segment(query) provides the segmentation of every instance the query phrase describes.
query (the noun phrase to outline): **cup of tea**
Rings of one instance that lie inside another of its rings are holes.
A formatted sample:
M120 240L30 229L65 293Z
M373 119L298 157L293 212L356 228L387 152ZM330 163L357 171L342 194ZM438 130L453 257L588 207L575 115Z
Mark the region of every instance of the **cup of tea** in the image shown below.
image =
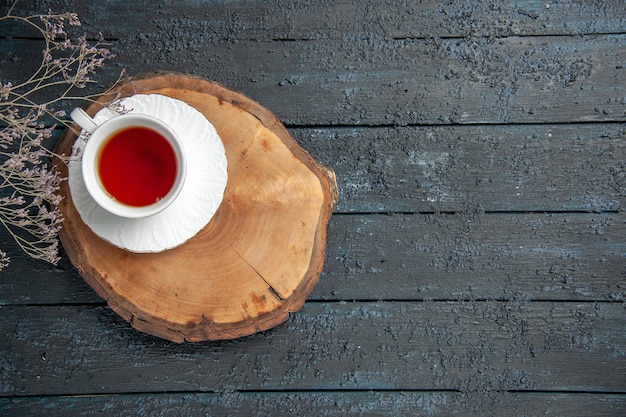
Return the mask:
M149 115L130 113L116 115L99 124L82 109L75 108L69 116L83 129L90 134L83 150L81 165L83 179L88 193L100 207L117 216L128 218L141 218L151 216L163 210L174 202L181 190L185 180L187 166L182 142L174 130L162 121Z

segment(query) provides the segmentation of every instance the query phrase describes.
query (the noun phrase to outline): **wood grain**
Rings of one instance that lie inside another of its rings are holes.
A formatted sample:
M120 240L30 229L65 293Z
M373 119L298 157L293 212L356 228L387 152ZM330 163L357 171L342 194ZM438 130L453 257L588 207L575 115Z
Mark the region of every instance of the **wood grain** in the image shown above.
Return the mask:
M101 33L107 37L117 38L126 33L151 33L168 30L171 40L183 36L190 38L189 48L196 46L192 39L232 41L253 39L258 40L339 38L352 33L379 34L395 38L490 36L499 37L511 35L575 35L623 32L626 13L619 0L608 0L600 2L561 1L554 3L525 0L503 3L495 3L488 1L458 2L443 2L434 0L404 0L399 2L375 1L365 5L348 0L336 0L331 3L300 0L285 2L277 0L259 0L235 2L185 0L166 4L155 0L145 0L139 3L126 3L115 0L101 0L96 4L75 0L66 0L61 4L56 0L43 0L36 3L20 4L19 11L39 12L51 9L54 13L70 9L80 15L84 30L94 37ZM143 16L141 19L127 19L120 22L119 15Z
M626 224L621 213L494 213L469 212L453 214L406 215L371 214L367 215L336 215L329 221L325 265L317 285L308 298L312 300L342 301L363 300L471 300L482 299L515 300L538 300L621 301L625 299L626 277L623 272L626 268ZM14 257L12 266L2 273L5 278L0 283L1 302L6 305L54 305L64 303L99 303L100 299L88 288L66 258L57 268L22 257ZM41 276L46 276L46 285L40 285Z
M451 390L463 392L543 391L610 392L623 394L626 371L626 332L624 327L622 303L530 302L403 302L309 303L282 326L238 340L177 345L135 331L106 307L61 306L57 307L5 307L0 318L0 349L3 374L1 396L35 396L192 391L215 392L295 390Z
M215 127L225 145L228 164L228 181L222 203L212 220L197 235L178 247L158 253L132 253L118 248L96 236L83 221L73 205L67 182L60 189L64 199L59 207L65 218L60 236L66 252L83 277L112 308L138 330L179 342L234 338L270 328L286 320L289 313L299 309L317 281L323 265L327 221L336 203L336 186L333 173L317 163L297 145L271 113L243 96L203 79L175 74L158 74L133 79L120 86L111 96L156 93L183 100L203 113ZM59 153L70 154L76 135L70 129L58 146ZM88 108L92 116L108 99L108 95ZM61 175L66 175L61 163Z
M7 417L38 417L44 413L49 417L66 417L70 412L78 416L98 415L103 409L112 414L125 414L130 408L137 417L152 417L156 415L179 415L192 416L233 414L260 417L266 416L269 410L288 410L299 415L329 417L350 414L370 416L426 415L436 417L446 417L452 415L475 416L479 417L507 415L513 410L520 415L537 415L559 417L565 414L572 417L614 417L626 410L626 400L623 395L602 393L591 395L564 393L500 393L418 392L414 391L394 392L353 392L328 392L289 392L175 393L134 396L105 395L78 397L15 398L10 401L0 399L0 411L5 411Z
M336 171L340 201L329 223L325 266L303 309L269 331L234 340L179 345L137 332L96 297L64 254L59 267L31 261L12 251L13 265L0 274L0 414L81 416L108 413L146 415L320 415L626 416L624 291L626 287L624 125L626 118L626 9L621 1L438 1L432 0L312 2L308 0L201 0L124 2L119 0L19 2L16 12L68 9L78 12L84 25L73 32L96 39L101 31L118 57L103 68L87 91L97 92L114 82L123 67L132 75L156 69L190 72L214 80L263 104L286 125L292 137L316 160ZM0 81L19 79L37 66L42 43L15 26L0 28ZM0 248L10 248L7 233L0 233Z
M467 213L462 215L420 216L391 215L363 216L340 216L331 221L327 265L314 296L324 299L357 300L385 299L424 300L432 299L449 300L499 299L506 300L591 300L622 301L626 295L626 245L623 240L626 225L621 214L512 214L474 215Z
M288 126L369 125L425 125L517 123L622 122L626 120L625 84L626 35L619 34L577 38L567 37L446 38L408 39L354 36L340 39L298 40L287 42L241 40L233 44L222 42L201 42L191 54L184 36L170 39L170 28L166 27L150 36L144 34L130 35L114 42L111 48L119 56L125 56L123 67L132 75L159 69L197 74L216 81L263 104ZM0 44L4 70L10 77L20 79L27 74L24 61L36 68L42 46L31 40L4 40ZM117 79L120 69L118 65L107 65L100 76L105 85ZM165 45L154 51L154 44Z
M336 211L342 213L432 212L503 211L580 211L587 212L618 211L626 207L626 189L624 157L626 153L626 132L624 124L542 124L528 125L404 127L384 127L290 128L294 138L318 160L331 167L337 174L340 198Z

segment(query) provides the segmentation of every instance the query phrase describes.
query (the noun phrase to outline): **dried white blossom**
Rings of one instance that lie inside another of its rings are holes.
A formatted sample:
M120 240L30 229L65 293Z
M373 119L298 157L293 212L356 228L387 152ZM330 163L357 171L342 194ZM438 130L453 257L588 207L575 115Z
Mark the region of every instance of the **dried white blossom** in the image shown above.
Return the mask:
M94 99L91 95L77 95L73 92L93 82L92 76L113 54L106 48L102 38L92 46L84 35L72 41L66 32L65 25L80 26L80 21L75 13L41 14L24 17L13 14L15 2L5 16L0 17L0 24L7 21L17 21L31 26L38 30L45 43L39 68L25 82L0 81L0 126L5 126L0 129L0 224L6 228L18 244L29 256L56 264L58 260L58 235L63 219L58 207L61 200L59 189L63 179L50 165L50 160L54 155L64 162L68 159L62 155L55 155L43 143L51 137L57 125L69 125L69 121L62 119L66 112L52 108L63 100ZM0 270L8 265L10 257L0 249ZM51 96L50 92L55 93L57 97L38 102L39 97Z

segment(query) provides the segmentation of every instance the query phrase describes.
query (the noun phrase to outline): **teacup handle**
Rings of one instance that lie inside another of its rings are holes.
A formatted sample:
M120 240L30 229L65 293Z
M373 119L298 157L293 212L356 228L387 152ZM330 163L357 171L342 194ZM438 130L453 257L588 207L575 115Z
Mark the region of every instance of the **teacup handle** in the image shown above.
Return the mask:
M90 134L94 132L98 125L83 109L79 108L74 108L70 114L71 119L79 125L79 126Z

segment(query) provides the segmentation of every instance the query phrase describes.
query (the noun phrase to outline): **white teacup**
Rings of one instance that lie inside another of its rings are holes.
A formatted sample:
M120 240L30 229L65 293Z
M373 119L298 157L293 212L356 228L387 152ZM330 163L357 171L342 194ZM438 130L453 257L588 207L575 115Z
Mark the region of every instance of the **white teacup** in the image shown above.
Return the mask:
M163 210L174 202L182 188L186 177L186 162L183 145L175 131L165 123L151 116L134 113L116 115L99 124L94 121L84 110L77 108L71 112L70 116L81 128L90 133L83 151L81 164L82 174L87 191L97 204L111 213L124 218L140 218L153 215Z

